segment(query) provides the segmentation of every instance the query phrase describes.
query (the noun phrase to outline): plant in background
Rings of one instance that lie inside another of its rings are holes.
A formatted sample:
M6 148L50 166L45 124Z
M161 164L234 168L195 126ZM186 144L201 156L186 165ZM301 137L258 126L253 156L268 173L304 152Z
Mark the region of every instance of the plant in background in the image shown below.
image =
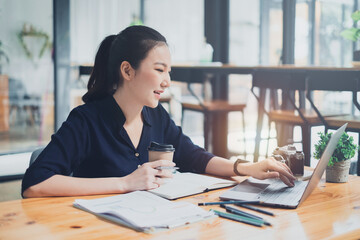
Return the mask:
M342 36L346 39L356 42L356 41L360 40L360 26L358 27L354 27L347 29L341 32L341 36ZM359 24L360 18L360 12L359 10L352 13L351 18L353 19L355 26L358 24ZM353 64L355 67L354 63L359 62L360 60L360 50L355 50L353 53ZM358 64L355 65L357 66Z
M353 137L349 136L346 132L344 132L341 137L332 156L329 161L328 166L332 166L337 162L345 161L350 159L354 157L355 153L359 148L353 141L354 141ZM314 155L315 159L320 159L331 137L332 133L322 134L324 133L320 132L318 134L320 138L319 142L315 145L315 151Z
M356 40L357 42L360 38L360 27L351 27L353 28L346 29L341 32L341 36L344 37L344 38L355 42ZM353 12L351 16L351 17L356 25L360 20L360 10Z
M51 43L48 34L42 31L37 30L33 25L25 23L23 26L22 31L18 34L18 38L23 49L28 58L31 59L33 58L33 54L30 50L27 44L26 45L25 37L33 37L41 39L43 39L43 42L37 58L41 58L47 48L51 48Z

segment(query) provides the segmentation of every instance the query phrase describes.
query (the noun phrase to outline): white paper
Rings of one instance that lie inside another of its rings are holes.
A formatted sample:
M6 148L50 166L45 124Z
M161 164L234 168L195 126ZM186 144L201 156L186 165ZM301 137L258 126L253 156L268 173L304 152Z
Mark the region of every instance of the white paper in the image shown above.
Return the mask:
M78 207L104 217L113 218L109 220L120 219L116 222L125 222L125 225L136 228L140 228L144 230L152 228L169 228L182 225L207 218L212 216L213 214L193 204L186 202L171 202L165 199L145 191L137 191L110 197L89 200L75 199L74 206Z

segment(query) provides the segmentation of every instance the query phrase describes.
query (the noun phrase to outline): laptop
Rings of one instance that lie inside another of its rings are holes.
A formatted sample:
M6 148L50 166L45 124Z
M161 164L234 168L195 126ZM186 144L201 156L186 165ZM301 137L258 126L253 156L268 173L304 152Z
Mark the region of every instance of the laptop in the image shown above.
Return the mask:
M231 189L223 193L220 197L221 200L236 200L259 201L259 204L264 205L285 208L297 208L312 192L318 184L333 153L341 136L345 130L347 123L346 123L335 132L332 135L311 177L308 181L295 181L295 187L289 187L283 183L280 179L276 179L258 180L251 177L235 186Z

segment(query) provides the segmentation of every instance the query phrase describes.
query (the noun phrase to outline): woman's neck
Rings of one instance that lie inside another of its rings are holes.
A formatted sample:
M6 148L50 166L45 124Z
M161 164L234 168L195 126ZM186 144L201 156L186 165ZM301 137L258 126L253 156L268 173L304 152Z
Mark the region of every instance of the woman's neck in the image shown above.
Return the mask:
M124 114L126 119L126 123L124 124L130 124L134 122L136 122L142 119L141 113L143 108L143 106L138 103L132 96L129 96L128 91L121 91L119 88L114 94L113 96L119 106Z

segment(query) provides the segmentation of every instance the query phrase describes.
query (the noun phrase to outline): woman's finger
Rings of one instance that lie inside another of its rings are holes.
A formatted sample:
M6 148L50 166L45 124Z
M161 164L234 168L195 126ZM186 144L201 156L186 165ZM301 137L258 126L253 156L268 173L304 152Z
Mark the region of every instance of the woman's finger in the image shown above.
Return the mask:
M174 167L175 165L175 163L171 161L167 160L159 160L155 161L148 163L152 168L163 167L163 166L168 167Z
M280 174L277 172L273 172L267 171L269 172L265 172L263 175L262 179L277 178L279 178Z
M269 170L278 172L281 174L279 175L284 175L286 177L290 180L294 180L296 179L291 172L291 171L288 170L287 166L276 164L270 164L269 169Z
M163 184L164 184L164 180L163 179L159 177L155 177L154 183L158 185L158 187Z
M172 178L173 176L173 171L175 170L169 169L160 169L156 175L156 176L166 178Z
M293 187L294 186L294 182L286 177L287 176L281 175L280 174L280 179L288 186Z
M281 164L281 166L285 167L288 172L292 174L293 174L291 170L287 164L285 163L279 162L277 163Z

